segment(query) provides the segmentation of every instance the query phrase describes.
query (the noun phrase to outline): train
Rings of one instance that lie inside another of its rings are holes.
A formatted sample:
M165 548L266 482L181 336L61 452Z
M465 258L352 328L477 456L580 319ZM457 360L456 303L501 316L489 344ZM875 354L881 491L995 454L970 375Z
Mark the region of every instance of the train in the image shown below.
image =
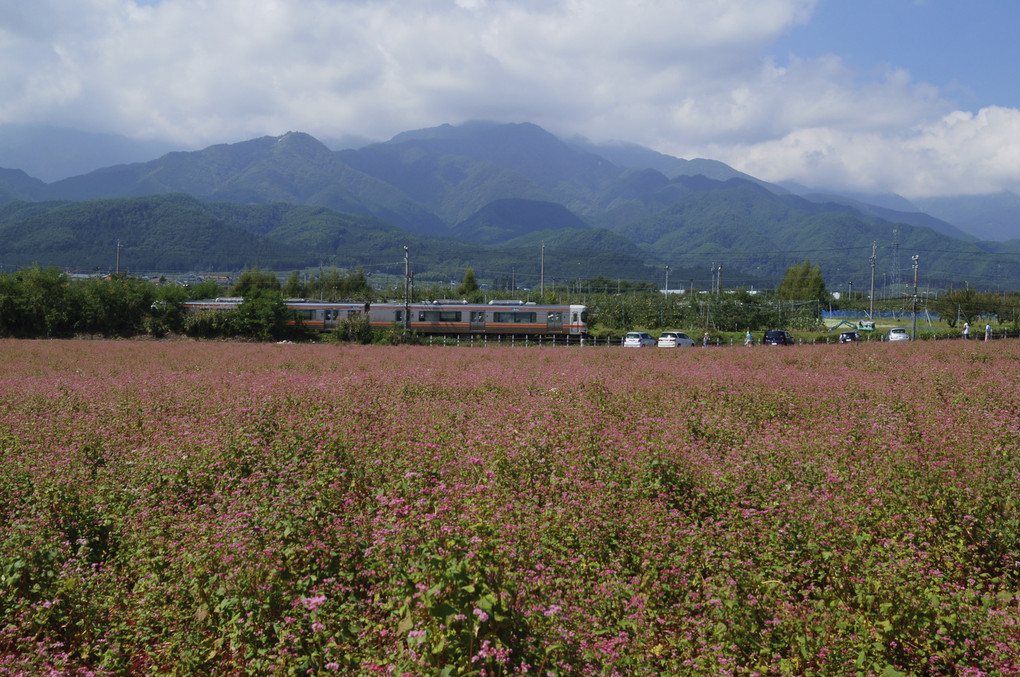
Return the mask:
M334 330L346 320L366 316L373 328L406 327L409 331L425 335L464 336L562 336L585 337L589 331L587 306L540 304L515 300L493 300L486 304L469 303L465 301L444 299L430 302L405 303L397 302L370 303L314 301L303 299L286 299L285 304L289 312L287 324L325 332ZM236 309L243 301L242 297L222 297L184 302L188 312Z

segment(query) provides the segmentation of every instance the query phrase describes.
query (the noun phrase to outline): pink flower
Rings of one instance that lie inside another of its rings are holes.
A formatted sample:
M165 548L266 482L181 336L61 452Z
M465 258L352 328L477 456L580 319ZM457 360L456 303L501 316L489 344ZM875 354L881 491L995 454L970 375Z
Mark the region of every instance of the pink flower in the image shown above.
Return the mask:
M310 611L315 611L320 606L328 600L323 594L309 598L303 598L299 601Z

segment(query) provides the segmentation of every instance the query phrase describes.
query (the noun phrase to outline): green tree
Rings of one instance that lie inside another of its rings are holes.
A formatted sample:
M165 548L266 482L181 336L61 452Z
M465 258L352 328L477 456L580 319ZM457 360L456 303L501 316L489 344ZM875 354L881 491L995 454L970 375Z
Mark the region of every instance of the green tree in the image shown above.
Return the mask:
M237 308L233 319L235 332L240 335L262 340L268 340L281 335L284 330L288 312L281 291L275 290L254 288L249 290L241 304Z
M342 275L336 267L332 267L329 271L321 272L317 278L305 285L305 295L327 301L372 301L374 296L373 291L360 266L356 271Z
M283 288L283 296L290 298L300 298L305 295L304 286L301 281L299 272L296 270L292 271Z
M9 335L26 337L70 335L73 331L75 305L72 299L71 279L56 267L44 268L34 266L3 276L4 280L0 287L0 331Z
M310 283L307 288L307 293L312 296L320 300L334 302L343 299L343 281L339 271L335 266L326 271L324 272L320 270L318 277Z
M479 290L472 267L467 267L462 283L457 288L456 292L458 296L465 297L470 297L476 294Z
M183 287L185 291L184 299L193 300L215 298L223 295L224 289L216 280L210 279L206 279L196 284ZM168 291L177 285L168 285L162 289L168 290L165 293L177 298L176 292Z
M69 289L75 311L73 321L73 328L76 333L128 336L137 334L144 330L147 319L153 311L152 307L156 296L156 288L152 283L120 273L108 279L90 279L72 284Z
M262 272L256 267L250 270L246 268L228 292L229 296L236 296L245 297L254 289L281 291L281 286L278 277L272 272Z
M733 294L724 294L715 298L708 298L705 302L708 306L707 318L711 320L710 325L721 331L738 331L745 330L758 331L771 328L775 313L771 306L767 305L761 298L741 290Z
M819 265L812 266L809 260L805 259L804 264L789 266L777 290L777 295L781 300L792 301L816 301L827 304L829 297Z
M968 286L962 289L943 294L939 298L929 302L930 309L938 312L941 319L947 322L950 327L955 327L959 321L970 323L980 316L988 313L998 315L1001 322L1003 314L1008 314L1009 305L997 294L976 291L973 287Z
M359 266L355 271L344 276L343 282L346 296L350 299L372 301L372 289L363 271L362 267Z

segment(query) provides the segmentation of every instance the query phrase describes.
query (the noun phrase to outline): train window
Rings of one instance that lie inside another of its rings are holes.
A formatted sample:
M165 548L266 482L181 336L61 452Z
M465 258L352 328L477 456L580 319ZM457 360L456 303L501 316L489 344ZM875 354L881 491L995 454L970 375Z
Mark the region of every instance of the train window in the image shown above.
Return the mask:
M293 317L295 321L302 322L307 322L315 320L315 311L307 309L293 309Z
M462 315L462 311L437 311L432 310L428 311L419 311L419 322L437 323L461 322Z
M493 312L493 319L494 323L505 324L535 324L537 314L534 312Z
M562 312L548 312L547 315L547 324L550 326L558 325L562 325Z
M403 310L396 310L395 313L395 322L402 322L403 320Z

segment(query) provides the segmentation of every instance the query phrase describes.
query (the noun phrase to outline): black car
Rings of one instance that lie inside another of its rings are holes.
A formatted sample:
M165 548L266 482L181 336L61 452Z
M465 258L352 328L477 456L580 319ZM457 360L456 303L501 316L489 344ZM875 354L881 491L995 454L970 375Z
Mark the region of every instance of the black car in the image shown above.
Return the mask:
M794 340L791 334L785 330L770 330L765 332L763 343L766 345L794 345Z
M839 338L839 342L842 343L857 342L861 340L859 333L856 331L845 331L840 334Z

